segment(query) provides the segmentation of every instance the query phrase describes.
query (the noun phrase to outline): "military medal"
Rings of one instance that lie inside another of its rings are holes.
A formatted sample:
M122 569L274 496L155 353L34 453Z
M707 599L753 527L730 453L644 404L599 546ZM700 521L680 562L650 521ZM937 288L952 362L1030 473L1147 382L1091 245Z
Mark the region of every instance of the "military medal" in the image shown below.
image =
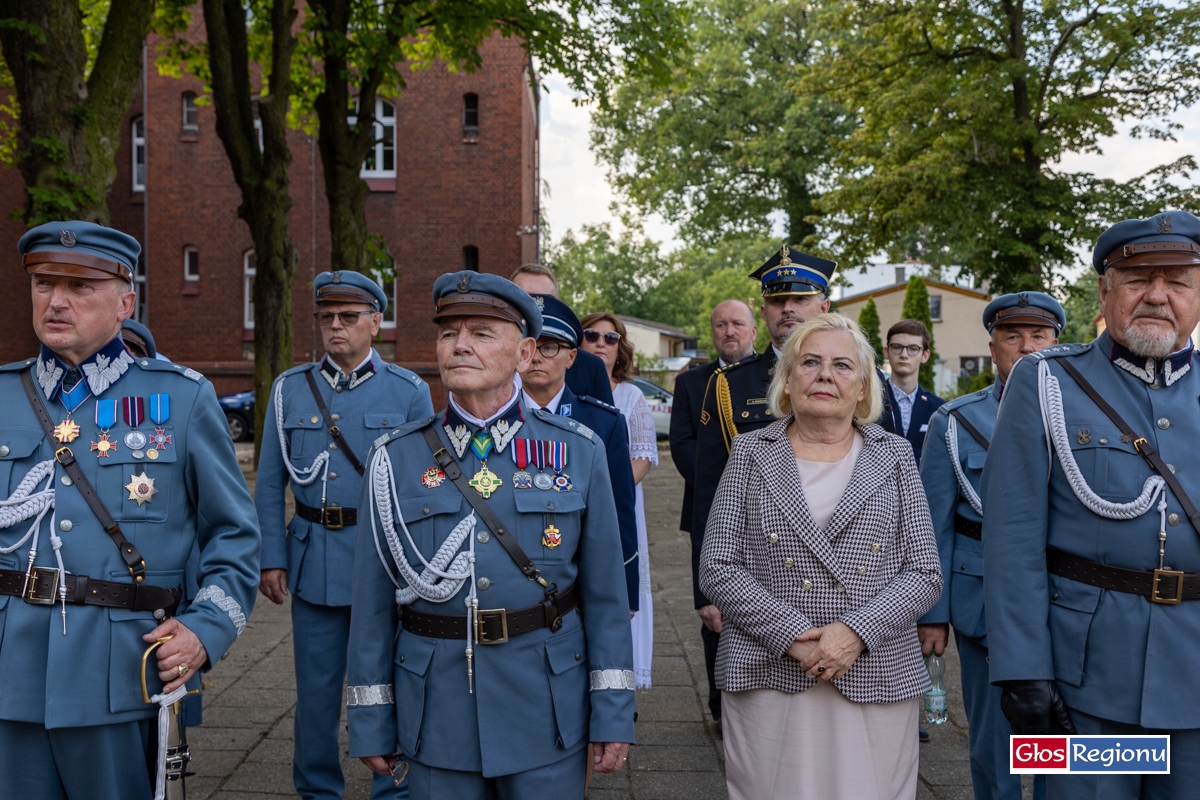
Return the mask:
M71 443L80 436L80 427L71 419L71 415L90 395L86 382L81 380L70 392L60 388L60 398L67 410L67 417L55 427L54 432L55 439L60 443Z
M570 478L567 474L558 472L553 479L553 487L555 491L562 492L570 491L573 485Z
M444 470L436 466L430 468L425 471L421 478L421 483L427 488L435 488L441 485L444 481L446 476Z
M130 483L125 485L125 488L129 490L128 500L135 500L139 507L145 503L152 501L152 496L158 492L154 485L154 479L149 477L144 474L139 475L133 474Z
M80 429L78 425L68 417L57 425L54 430L54 435L57 442L62 443L72 443L80 434Z
M137 430L138 425L144 420L145 412L143 397L127 396L122 399L123 414L124 420L133 430L125 434L123 442L135 458L141 458L145 455L143 451L148 441L146 434Z
M502 482L499 476L489 470L485 462L481 465L481 469L468 481L469 485L473 486L485 499L489 499L492 493L496 492L502 486Z
M533 483L533 479L530 473L526 469L529 463L529 450L528 446L529 440L517 438L511 451L518 470L512 477L514 488L519 489L530 489Z
M534 476L533 481L535 487L543 491L550 490L554 484L554 479L548 473L539 472Z
M109 457L117 448L117 443L111 440L108 432L116 420L116 399L97 400L95 407L95 422L99 430L99 442L91 442L91 451L98 452L98 458Z
M519 470L513 474L512 478L514 487L516 489L528 489L532 487L533 479L530 473L524 470Z
M573 486L569 476L564 471L568 458L568 443L555 441L546 443L551 465L555 473L552 483L555 491L562 492L570 491Z
M99 434L99 442L91 442L91 451L98 451L98 457L109 457L111 453L116 451L118 443L110 441L108 433Z
M543 534L542 541L543 545L548 549L553 549L560 545L562 539L560 530L551 522L545 529Z
M172 444L172 436L166 433L165 429L161 428L156 428L154 434L149 437L150 443L154 445L157 450L164 449L166 445ZM151 457L156 459L157 455Z
M149 414L152 421L157 425L162 426L166 422L170 415L170 402L168 394L152 394L149 398Z

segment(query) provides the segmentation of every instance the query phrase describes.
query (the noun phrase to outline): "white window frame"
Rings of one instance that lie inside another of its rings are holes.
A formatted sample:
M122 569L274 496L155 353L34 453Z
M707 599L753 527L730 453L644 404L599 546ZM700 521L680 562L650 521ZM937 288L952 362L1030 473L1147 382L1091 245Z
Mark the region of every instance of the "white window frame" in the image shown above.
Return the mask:
M199 281L199 252L197 247L193 246L185 246L183 250L183 268L184 280L192 282ZM194 273L189 267L189 261L191 256L195 256L195 265L196 267Z
M372 271L372 278L384 291L385 295L388 295L388 307L382 314L381 329L392 329L396 328L396 281L394 269L394 258L393 261L393 276L389 279L392 284L392 291L388 293L387 282L379 271Z
M182 132L186 134L191 134L198 133L199 127L198 122L199 112L199 108L196 102L197 95L192 92L184 92L181 96ZM189 110L193 112L194 118L192 122L188 121ZM189 99L192 101L189 109Z
M938 295L929 295L930 303L931 321L936 322L941 322L943 309L942 310L943 296L939 294ZM936 314L934 314L935 299L936 301Z
M255 328L254 319L254 309L253 298L254 282L256 274L256 266L255 251L251 248L243 253L243 328L251 330Z
M394 104L377 97L375 104L373 135L375 142L372 148L372 152L364 163L359 175L364 178L395 178L397 173L395 168L396 160L395 146L396 142L396 112ZM384 163L384 158L389 149L385 141L385 133L389 128L391 133L390 144L392 166L389 170L378 166ZM357 124L357 114L352 112L348 120L351 127ZM374 163L377 168L368 168L367 163ZM357 99L355 103L357 109Z
M131 183L133 192L144 192L146 188L146 141L144 119L140 114L131 121ZM139 166L141 167L141 174L139 177ZM142 160L139 165L139 154ZM139 126L142 130L139 136Z

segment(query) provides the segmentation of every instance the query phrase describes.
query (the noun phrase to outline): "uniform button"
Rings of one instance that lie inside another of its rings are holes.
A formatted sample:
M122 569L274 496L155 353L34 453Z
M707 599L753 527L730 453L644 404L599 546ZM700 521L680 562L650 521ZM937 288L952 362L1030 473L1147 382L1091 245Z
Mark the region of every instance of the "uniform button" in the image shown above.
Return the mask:
M1150 386L1151 389L1156 390L1160 388L1161 388L1161 386L1160 382L1156 379Z
M806 579L802 581L801 588L806 591L811 589L813 585L811 580Z
M424 514L428 514L429 512L429 508L427 505L423 507L422 513Z
M554 510L554 506L553 502L548 502L546 506L548 510Z
M342 386L338 386L337 388L336 386L336 392L340 393L343 391L343 387Z
M1170 420L1165 417L1157 419L1157 426L1161 429L1165 430L1170 427Z
M1056 601L1060 598L1058 593L1053 593L1051 599Z
M794 559L790 557L784 559L784 566L787 568L792 568L794 565Z
M835 589L840 593L844 593L846 592L846 588L843 584L839 583L837 583Z
M779 538L778 534L773 533L768 536L768 540L770 544L776 544L779 542Z
M310 422L314 424L318 422L318 418L317 416L313 416L312 418L311 416Z
M331 419L335 422L339 420L340 419L340 415L335 413L331 415Z
M856 572L860 575L864 575L866 572L866 567L864 566L859 566Z
M870 552L875 553L879 553L881 549L880 544L876 543L872 543L870 546Z
M62 531L65 532L71 531L73 527L73 523L70 519L65 519L59 522L59 526Z
M960 566L960 571L965 571L967 565L963 564L961 565Z
M148 366L149 361L144 359L139 362L141 366Z
M332 472L328 475L330 480L335 480L338 476L337 477L337 473Z
M489 578L485 577L480 577L477 581L477 588L480 590L486 590L490 587L491 583Z
M1109 440L1105 437L1103 437L1099 439L1099 443L1102 445L1107 445Z
M1172 513L1168 515L1168 522L1171 526L1175 526L1179 524L1180 518L1177 513Z
M401 655L399 660L400 660L401 663L404 663L405 659L405 655Z
M329 448L331 450L338 450L336 442L332 442L334 443L330 443Z
M575 654L575 659L576 661L580 661L582 657L580 652Z
M1169 471L1173 474L1175 474L1176 470L1176 469L1173 464L1169 464L1165 465L1168 467Z
M73 483L72 479L68 476L63 475L60 480L60 481L63 486L71 486Z
M480 530L477 535L477 540L481 543L486 543L490 541L490 535L488 531L484 531Z
M6 457L10 452L10 448L6 445L2 445L4 446L0 446L0 457Z

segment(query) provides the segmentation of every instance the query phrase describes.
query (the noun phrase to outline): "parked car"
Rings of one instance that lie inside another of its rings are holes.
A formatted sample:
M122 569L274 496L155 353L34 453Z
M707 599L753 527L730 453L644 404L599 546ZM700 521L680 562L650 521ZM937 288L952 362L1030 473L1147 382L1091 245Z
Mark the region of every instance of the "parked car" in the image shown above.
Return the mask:
M228 395L218 397L218 401L224 410L231 437L234 441L238 441L253 437L255 413L255 396L252 390Z
M639 377L633 377L633 382L643 393L651 409L654 420L657 439L668 439L673 402L673 394L650 381Z

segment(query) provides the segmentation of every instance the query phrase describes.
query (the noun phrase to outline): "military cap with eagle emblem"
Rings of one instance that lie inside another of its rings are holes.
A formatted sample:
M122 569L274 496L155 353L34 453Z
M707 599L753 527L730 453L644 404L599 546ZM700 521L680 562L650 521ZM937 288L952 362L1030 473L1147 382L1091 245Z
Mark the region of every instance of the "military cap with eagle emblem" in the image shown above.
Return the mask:
M1093 265L1098 274L1103 274L1110 267L1153 266L1200 266L1200 219L1186 211L1167 211L1145 220L1132 219L1119 222L1109 228L1097 239L1093 254Z
M442 274L434 283L433 294L435 309L434 321L455 316L486 316L505 320L518 324L524 336L538 338L542 329L542 312L532 297L513 282L497 275L470 271Z
M827 292L829 283L837 266L834 262L804 253L785 245L754 272L749 276L761 280L763 296L823 294Z
M385 311L389 305L387 295L376 281L364 274L355 271L340 270L331 272L325 271L316 276L313 282L314 299L317 304L328 303L365 303L372 306L379 312Z
M46 223L29 229L17 242L26 272L98 280L116 278L131 281L141 250L140 244L134 237L115 229L84 221L60 221Z
M1065 324L1065 312L1060 303L1053 297L1045 293L1029 291L1002 295L995 298L987 305L983 313L983 324L990 333L997 325L1040 325L1055 328L1056 332L1061 332Z

